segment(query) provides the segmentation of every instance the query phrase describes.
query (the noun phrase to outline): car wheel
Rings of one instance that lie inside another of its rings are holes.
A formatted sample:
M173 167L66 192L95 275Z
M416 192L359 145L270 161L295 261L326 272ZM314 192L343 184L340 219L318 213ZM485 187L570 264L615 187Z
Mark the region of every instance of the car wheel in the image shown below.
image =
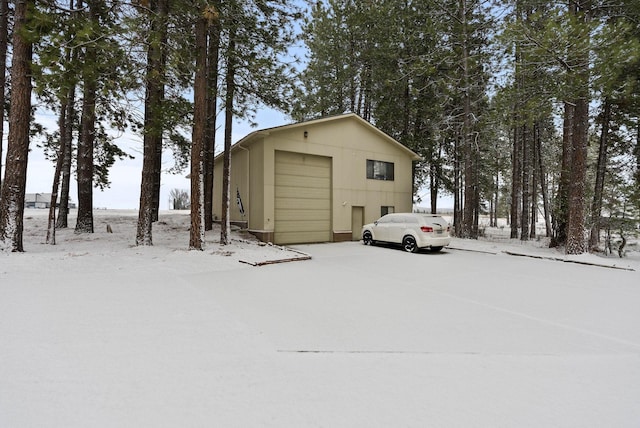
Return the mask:
M418 249L418 247L415 238L412 236L406 236L403 240L403 241L402 245L404 250L408 252L415 253Z
M370 245L373 243L371 231L365 231L363 234L363 238L362 238L364 246L365 245Z
M443 249L443 246L437 246L435 247L430 247L429 251L432 252L438 252Z

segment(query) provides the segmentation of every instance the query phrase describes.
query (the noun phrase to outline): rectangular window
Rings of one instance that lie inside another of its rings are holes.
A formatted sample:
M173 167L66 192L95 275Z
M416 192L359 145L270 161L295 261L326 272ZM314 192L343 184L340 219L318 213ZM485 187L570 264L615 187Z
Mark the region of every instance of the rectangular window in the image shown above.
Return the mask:
M372 179L390 181L394 181L394 164L390 162L379 161L373 160L367 160L367 179Z
M393 206L381 206L381 216L383 216L390 213L394 213L395 211Z

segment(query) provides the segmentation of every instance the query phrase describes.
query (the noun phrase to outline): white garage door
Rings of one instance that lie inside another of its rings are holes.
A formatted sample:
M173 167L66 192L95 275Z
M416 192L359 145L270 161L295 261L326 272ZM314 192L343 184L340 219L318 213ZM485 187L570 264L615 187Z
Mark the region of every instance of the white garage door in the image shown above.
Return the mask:
M331 241L331 158L305 154L280 151L275 152L275 243L280 244L319 242Z

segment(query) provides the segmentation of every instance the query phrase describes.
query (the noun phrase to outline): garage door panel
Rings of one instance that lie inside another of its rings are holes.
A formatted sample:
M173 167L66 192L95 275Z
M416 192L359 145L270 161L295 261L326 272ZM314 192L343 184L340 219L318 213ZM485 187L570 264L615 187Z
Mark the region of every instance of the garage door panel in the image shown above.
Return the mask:
M274 238L275 242L280 244L331 241L331 158L306 154L277 151L275 158L275 223Z
M330 189L322 188L313 188L276 186L275 195L276 199L282 198L285 199L318 199L326 201L324 203L329 203L331 195ZM277 199L276 204L277 206Z
M289 233L296 232L304 233L309 232L323 232L328 231L331 222L318 220L316 221L284 221L281 226L277 232L285 232Z
M289 222L298 221L322 221L327 222L327 218L331 215L329 210L305 210L301 209L293 210L280 210L276 209L275 214L278 221L285 221Z
M298 165L303 164L307 166L316 166L326 168L327 166L326 157L293 152L281 151L277 152L276 164L291 164Z
M330 233L321 231L319 232L314 232L308 231L306 232L276 232L274 238L275 242L279 244L296 244L304 242L327 242L331 240Z
M330 168L326 167L321 167L305 165L295 165L287 163L277 163L276 168L278 172L278 175L285 176L305 176L324 177L329 178L331 172Z
M328 178L310 177L306 176L278 175L275 181L275 185L279 187L281 186L286 187L321 188L328 189L330 184L330 179Z
M309 210L327 210L328 201L324 199L314 199L292 198L278 198L275 205L276 211L281 210L290 210L294 209Z

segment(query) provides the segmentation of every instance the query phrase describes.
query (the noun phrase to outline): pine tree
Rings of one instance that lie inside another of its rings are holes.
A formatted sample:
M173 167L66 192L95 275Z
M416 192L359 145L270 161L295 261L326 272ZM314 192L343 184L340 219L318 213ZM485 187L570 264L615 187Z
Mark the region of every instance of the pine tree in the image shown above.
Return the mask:
M4 138L5 103L5 87L6 81L7 59L8 42L9 20L9 0L0 0L0 68L1 66L0 75L0 143ZM2 144L0 144L0 191L2 187L2 175L3 155Z
M71 176L73 137L74 126L76 122L76 109L75 105L76 95L76 86L75 82L70 85L66 98L61 105L60 144L65 146L59 152L64 154L61 166L61 178L60 203L58 209L58 215L55 226L57 228L68 228L69 201ZM76 53L70 53L70 62L72 62L71 57ZM66 111L63 115L61 111Z
M46 242L48 244L55 245L56 243L55 235L56 225L56 211L58 203L58 196L60 184L60 180L66 157L66 151L69 147L64 140L67 123L66 113L68 112L67 107L67 101L63 101L61 108L59 120L59 128L60 140L56 157L57 158L52 186L48 219Z
M251 119L258 105L265 105L285 111L289 109L287 100L293 91L292 69L282 59L295 39L292 24L300 15L297 7L284 0L238 0L221 4L220 16L223 33L226 37L226 45L223 50L225 67L224 74L224 82L225 92L222 96L224 100L225 119L222 188L221 230L220 243L225 245L230 243L230 177L232 124L235 117Z
M540 169L544 170L544 157L537 151L542 148L541 138L544 125L552 116L552 100L557 97L556 86L553 82L552 61L544 50L539 47L544 36L544 31L549 22L548 11L553 7L545 1L514 1L512 13L507 16L505 31L500 35L509 50L513 50L514 58L512 68L513 82L504 89L512 105L512 117L510 121L512 140L511 206L510 210L511 238L519 238L525 240L535 237L535 224L538 195L538 184L545 180L540 175ZM541 186L540 191L548 206L547 190Z
M571 175L568 198L568 212L566 254L580 254L586 252L586 242L584 238L585 225L584 221L585 209L585 196L587 161L587 148L589 121L589 41L590 35L588 29L591 11L591 4L589 0L579 2L570 2L569 13L571 20L575 20L575 27L571 37L573 44L568 53L567 61L572 69L571 75L575 79L573 83L575 91L571 100L573 105L571 143Z
M23 224L27 166L29 151L29 137L32 83L31 82L32 41L27 38L29 22L29 11L35 7L35 2L31 1L21 0L15 2L13 34L13 49L11 75L12 90L11 95L11 109L9 113L9 121L10 125L6 159L5 176L1 192L0 203L0 249L15 252L23 252Z
M223 161L221 203L221 225L220 244L225 245L230 244L230 194L231 142L234 111L234 102L236 87L235 81L236 65L236 58L235 58L237 34L235 26L233 26L229 29L228 36L228 42L226 54L227 65L225 73L225 100L224 104L225 114L224 142Z
M598 151L592 202L591 201L589 251L599 251L602 210L605 199L606 182L612 167L610 156L632 159L634 146L631 142L635 133L637 148L638 134L632 130L638 128L638 88L640 84L637 77L640 66L640 58L629 53L640 51L640 32L634 24L637 18L632 7L620 5L618 8L608 9L603 24L596 32L593 39L595 61L593 66L594 86L601 95L599 113L595 121L599 128ZM625 176L626 167L616 168L619 176ZM633 173L629 173L626 181L633 182Z
M136 240L136 245L152 245L152 222L157 219L159 200L157 192L161 159L164 127L163 114L166 73L166 60L167 26L169 10L169 0L151 0L148 12L150 20L149 39L147 49L147 58L143 145L144 149L139 211Z
M208 44L207 63L207 122L205 141L206 141L205 154L205 230L213 230L213 208L214 166L218 107L217 102L218 94L219 66L221 41L221 30L220 20L216 19L210 26L208 36L209 40Z
M122 131L128 126L129 105L121 101L126 94L137 88L136 75L132 72L136 64L126 52L120 38L123 30L120 19L122 15L117 7L108 7L103 0L90 0L84 10L84 19L76 34L78 43L82 46L80 78L82 85L82 106L80 116L80 135L78 143L77 157L78 205L76 228L76 233L93 233L93 186L101 188L109 186L109 169L117 159L129 156L113 143L113 138L105 127Z
M78 205L77 219L75 233L94 233L93 216L93 202L94 148L96 133L96 104L99 68L96 41L99 37L100 17L106 7L102 0L87 0L87 12L88 40L83 52L82 57L84 64L82 71L82 79L83 89L82 96L81 129L78 145L77 161Z
M205 242L205 231L204 216L205 202L204 198L205 186L205 156L206 120L208 111L207 104L207 58L208 50L207 43L208 27L210 22L219 19L218 11L211 7L204 10L196 22L195 27L196 44L195 48L196 58L196 69L194 85L194 110L193 143L191 157L191 220L189 249L203 250Z

